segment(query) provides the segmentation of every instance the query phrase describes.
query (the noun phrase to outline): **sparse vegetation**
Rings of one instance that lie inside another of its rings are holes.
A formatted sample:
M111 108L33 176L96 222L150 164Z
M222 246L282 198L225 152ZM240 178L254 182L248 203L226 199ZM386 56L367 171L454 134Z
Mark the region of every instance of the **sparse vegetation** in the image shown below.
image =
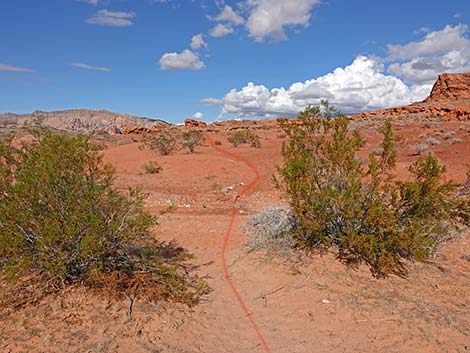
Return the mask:
M453 138L455 134L456 133L449 131L451 132L448 132L444 133L442 137L444 140L448 140Z
M194 304L205 289L204 285L195 278L188 277L185 263L189 256L182 248L156 243L151 233L151 228L156 225L156 218L144 210L141 193L131 188L127 194L113 188L114 170L110 165L103 163L100 151L87 137L79 135L72 137L39 127L29 130L35 141L17 149L12 147L9 140L0 141L0 271L15 283L21 283L21 288L31 288L25 281L45 290L59 289L72 284L83 284L92 288L101 288L111 295L141 296L153 301L168 299ZM18 288L18 293L9 293L12 297L25 293Z
M222 187L221 185L217 183L213 183L211 186L211 188L214 194L217 194L221 192L222 191Z
M223 143L219 140L215 140L214 143L216 146L221 146L222 144Z
M407 274L404 260L429 261L446 231L445 224L451 220L452 213L458 203L455 197L456 184L442 181L446 170L431 154L419 159L408 168L412 178L408 181L396 181L394 175L396 161L395 140L390 119L380 131L383 135L382 154L378 156L371 153L367 167L362 166L356 154L364 141L357 131L349 132L349 120L323 101L321 107L311 107L299 115L302 125L282 124L290 138L282 147L285 164L277 169L281 179L275 182L285 190L289 198L291 207L296 219L297 228L293 234L297 245L305 249L325 250L332 247L336 248L340 259L349 264L367 263L375 275L382 276L390 273Z
M164 130L155 136L150 136L146 138L144 142L144 146L150 148L151 150L158 151L162 155L169 155L176 151L177 147L177 140L173 134L170 131Z
M157 174L161 172L162 171L162 167L156 162L152 161L143 165L143 168L146 174Z
M188 130L183 132L182 136L182 140L181 143L183 147L188 149L191 153L194 153L197 148L203 145L204 138L203 133L198 130L193 130Z
M263 249L269 252L285 252L291 250L294 245L294 240L291 235L295 230L296 224L294 215L291 210L278 207L266 209L249 217L248 221L244 228L245 233L250 237L246 243L248 251L255 251Z
M227 139L229 143L233 144L233 146L237 147L242 144L247 144L249 143L252 147L256 148L260 148L261 146L260 140L258 135L249 130L238 130L236 131L230 132Z
M428 150L430 146L429 145L428 143L421 143L413 146L411 148L417 155L421 155L424 152Z
M435 138L431 137L427 139L426 142L429 146L439 146L441 144L440 141Z

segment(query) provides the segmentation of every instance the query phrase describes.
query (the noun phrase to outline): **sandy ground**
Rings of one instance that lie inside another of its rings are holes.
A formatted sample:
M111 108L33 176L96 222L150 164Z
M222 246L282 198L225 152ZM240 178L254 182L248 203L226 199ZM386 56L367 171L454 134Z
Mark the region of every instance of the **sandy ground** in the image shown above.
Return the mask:
M374 279L367 268L350 269L338 262L332 254L307 258L297 256L269 258L262 253L247 253L244 247L246 238L241 229L247 216L266 207L285 204L281 194L273 188L270 180L275 164L281 163L280 151L282 136L277 129L257 131L261 138L262 148L234 147L227 143L224 133L210 133L213 138L222 141L222 147L247 158L256 165L261 175L260 181L251 194L242 198L238 206L236 223L227 253L230 274L267 342L271 352L281 353L346 352L452 352L462 353L470 351L470 262L465 255L470 255L470 234L463 232L455 235L440 250L435 264L416 264L411 266L409 277L405 279L392 276L385 279ZM154 236L160 240L174 241L194 254L199 274L206 277L212 291L201 303L192 309L169 303L149 304L140 302L135 305L133 321L126 320L127 303L102 299L82 289L71 289L59 296L46 298L38 304L0 317L0 352L178 352L182 353L263 352L263 348L224 278L220 257L224 235L229 222L232 202L241 188L252 180L253 174L244 163L233 160L206 145L193 155L181 150L172 156L160 156L151 151L139 149L139 143L121 142L105 151L105 159L117 167L117 186L141 186L147 194L146 205L155 214L171 205L176 205L176 211L162 215ZM429 148L449 169L448 176L458 181L465 180L466 164L470 164L470 122L398 121L394 123L399 140L399 174L406 179L406 167L417 158L413 147L433 136L441 145ZM376 147L381 136L374 131L380 123L372 121L357 121L352 124L368 138L364 153ZM142 164L156 160L164 170L155 175L142 174ZM451 139L443 136L450 131L455 134Z

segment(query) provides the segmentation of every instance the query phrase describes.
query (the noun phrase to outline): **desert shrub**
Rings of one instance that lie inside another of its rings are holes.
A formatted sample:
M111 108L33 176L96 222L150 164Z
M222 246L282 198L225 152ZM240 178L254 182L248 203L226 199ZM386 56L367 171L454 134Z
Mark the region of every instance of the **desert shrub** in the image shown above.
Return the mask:
M260 140L258 135L249 130L238 130L236 131L230 132L227 139L229 143L234 144L232 145L236 147L242 144L246 144L250 143L251 147L257 148L260 148L261 146Z
M454 206L455 184L441 181L445 170L431 154L418 160L408 168L412 176L411 181L399 182L393 177L396 161L395 141L391 120L379 131L383 134L382 155L376 156L371 153L367 167L362 166L356 155L364 142L357 131L348 131L349 120L330 107L327 102L322 102L322 106L310 108L299 115L300 125L282 124L290 139L283 146L284 165L278 168L279 178L276 184L285 190L298 225L293 237L297 245L306 249L326 250L331 247L337 248L339 258L348 264L367 263L375 275L380 276L391 273L406 274L405 260L429 261L445 230L443 223L449 219L451 210Z
M182 135L182 139L181 143L184 148L187 148L192 154L199 147L203 145L204 136L203 136L202 132L201 132L197 130L187 130L189 131L184 131Z
M214 143L215 145L220 146L222 145L222 142L219 140L215 140Z
M294 241L292 235L296 227L295 218L291 210L278 207L273 207L261 211L250 216L247 223L244 227L244 231L249 237L246 245L249 252L263 249L272 252L286 251L292 249L294 245Z
M412 146L411 148L416 154L420 155L424 152L429 149L430 145L427 143L422 143Z
M143 168L146 174L157 174L161 172L162 171L162 167L156 162L152 161L143 165Z
M213 193L217 194L222 192L222 187L221 185L217 183L213 183L211 186L211 188L213 192Z
M45 128L30 129L35 141L18 149L11 148L8 140L0 141L0 272L7 275L13 283L20 283L26 277L46 288L59 288L71 284L84 284L93 288L104 288L106 293L146 296L150 300L173 299L192 304L197 300L201 287L195 288L196 283L185 274L185 261L190 257L183 249L156 243L150 231L156 223L156 218L144 210L141 192L131 189L126 194L113 187L113 167L103 163L100 151L87 137L79 135L73 137L63 134L56 134Z
M158 151L162 155L169 155L176 151L177 147L177 140L175 136L169 131L163 130L155 136L150 136L146 138L144 142L144 146L150 148L151 150Z
M429 137L426 141L427 144L431 146L439 146L441 144L440 141L435 138L431 137Z
M448 140L453 138L455 134L453 133L455 132L450 132L452 131L444 133L442 137L443 137L444 140Z
M383 154L383 149L382 147L378 147L374 149L373 149L371 153L376 156L379 156Z

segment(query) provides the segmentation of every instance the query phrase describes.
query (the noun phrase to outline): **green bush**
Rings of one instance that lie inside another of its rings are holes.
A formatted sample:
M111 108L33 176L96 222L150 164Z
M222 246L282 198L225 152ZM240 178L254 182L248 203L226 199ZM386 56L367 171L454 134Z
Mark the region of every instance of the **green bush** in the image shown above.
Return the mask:
M26 277L44 285L59 288L71 284L84 284L94 288L108 288L115 294L142 295L153 301L161 299L175 299L191 304L195 302L203 285L193 290L192 281L182 269L188 254L182 250L154 242L150 230L156 223L156 219L143 209L141 193L136 189L124 194L113 187L113 167L103 163L100 151L86 136L71 137L64 134L56 134L45 128L30 129L35 141L18 149L12 148L9 140L0 141L0 271L8 276L11 281L19 283Z
M163 130L158 135L154 136L147 137L144 142L144 145L152 150L157 151L162 155L169 155L176 151L177 147L177 140L171 131Z
M236 130L238 131L229 132L228 137L227 139L229 143L233 144L234 147L238 147L241 144L246 144L250 143L251 147L258 148L262 147L261 146L259 136L249 130Z
M162 171L162 167L156 162L152 161L143 165L143 168L146 174L157 174L161 172Z
M339 258L349 264L356 264L363 261L369 265L373 273L379 276L391 273L406 274L405 260L429 261L445 232L444 222L450 221L452 212L458 203L455 197L456 185L452 182L443 182L444 169L431 154L421 158L410 166L411 181L396 181L394 175L396 160L395 142L391 120L387 121L382 129L383 139L379 149L370 154L368 165L364 167L356 154L364 142L358 131L349 131L349 120L323 101L321 107L310 107L299 115L298 124L293 124L288 120L282 120L281 124L290 139L284 144L282 150L285 164L277 169L281 179L276 183L283 187L287 194L298 225L294 235L297 245L309 249L325 250L331 247L337 248Z
M184 131L182 135L182 139L181 143L184 148L187 148L192 154L199 147L203 145L204 137L204 136L201 131L195 130L186 130L188 131Z

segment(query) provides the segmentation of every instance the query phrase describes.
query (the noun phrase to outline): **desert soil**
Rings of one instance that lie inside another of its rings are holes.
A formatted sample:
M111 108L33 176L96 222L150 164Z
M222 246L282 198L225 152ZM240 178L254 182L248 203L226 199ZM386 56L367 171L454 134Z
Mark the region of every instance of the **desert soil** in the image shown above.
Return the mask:
M248 253L245 248L246 236L241 229L248 216L267 207L287 204L282 194L272 186L270 179L276 165L281 163L280 151L283 137L278 128L257 131L261 138L262 148L254 149L247 146L233 147L226 141L226 133L221 130L208 132L214 139L222 141L221 147L248 159L257 166L261 176L260 181L249 195L242 197L238 205L236 222L227 253L230 274L273 353L354 352L391 352L462 353L470 351L470 234L466 231L453 234L443 246L432 264L411 264L408 278L392 276L384 279L375 279L364 265L354 269L348 268L336 260L334 255L270 257L262 252ZM212 291L194 308L168 303L155 305L139 302L135 306L132 322L127 320L127 301L113 302L78 288L71 289L60 295L47 297L38 304L27 306L14 312L3 312L0 320L0 352L133 352L224 353L263 352L263 348L225 279L220 259L223 239L229 222L232 203L237 194L254 176L244 163L232 159L212 149L208 144L193 154L181 150L170 156L161 156L152 151L138 149L140 144L124 138L112 144L105 152L105 159L116 166L118 187L141 186L146 191L146 206L156 214L173 204L177 209L160 217L154 236L159 240L172 241L192 252L200 275L206 277ZM460 182L465 180L466 164L470 164L470 122L446 122L430 119L395 119L394 124L398 137L400 177L407 178L406 167L418 157L412 147L432 137L440 143L429 148L448 167L448 177ZM362 152L366 154L377 146L381 136L375 131L381 123L379 119L354 121L353 127L359 129L368 140ZM154 175L143 174L142 165L150 161L157 161L163 168L161 173Z

